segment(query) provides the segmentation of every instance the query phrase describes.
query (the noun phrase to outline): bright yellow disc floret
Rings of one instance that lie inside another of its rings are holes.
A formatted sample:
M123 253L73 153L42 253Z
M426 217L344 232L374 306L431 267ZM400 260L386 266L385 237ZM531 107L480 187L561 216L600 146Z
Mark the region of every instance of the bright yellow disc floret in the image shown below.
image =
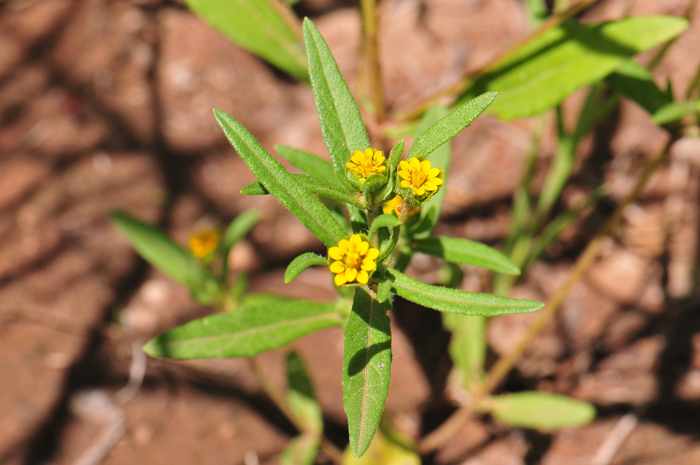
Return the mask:
M431 164L428 160L420 161L415 157L407 161L400 161L398 174L401 179L400 187L405 188L411 188L415 196L423 196L428 191L434 192L438 190L439 186L443 184L443 180L439 177L442 171L438 168L431 168Z
M200 259L207 257L216 250L221 240L221 233L219 230L212 228L206 228L191 234L188 240L188 246L194 256Z
M348 239L344 239L340 241L337 247L331 247L328 251L330 266L330 271L335 274L334 281L337 286L355 282L362 284L367 284L371 273L376 269L376 260L379 255L379 250L373 247L358 234L354 234Z
M376 173L380 174L386 172L386 167L385 163L386 159L383 155L383 152L370 148L363 151L355 151L346 165L348 169L359 175L364 179L366 179L371 175Z

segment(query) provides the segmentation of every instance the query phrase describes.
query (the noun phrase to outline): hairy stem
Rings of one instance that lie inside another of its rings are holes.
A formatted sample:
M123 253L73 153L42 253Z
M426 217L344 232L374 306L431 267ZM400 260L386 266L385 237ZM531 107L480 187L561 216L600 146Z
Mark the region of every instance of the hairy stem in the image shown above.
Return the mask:
M369 78L376 121L380 124L386 120L385 102L381 76L381 69L379 60L377 0L361 0L362 20L363 48L363 56L366 61L364 69L369 74Z

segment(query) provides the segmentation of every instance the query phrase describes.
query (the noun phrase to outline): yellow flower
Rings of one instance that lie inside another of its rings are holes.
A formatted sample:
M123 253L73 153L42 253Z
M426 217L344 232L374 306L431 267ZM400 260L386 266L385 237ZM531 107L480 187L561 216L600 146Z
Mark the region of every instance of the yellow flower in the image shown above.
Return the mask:
M373 247L371 243L358 234L354 234L348 239L344 239L340 241L337 247L331 247L328 251L330 270L335 275L334 280L335 284L339 286L356 281L360 284L367 284L371 273L377 268L376 261L379 255L379 250Z
M362 181L370 177L370 175L377 173L380 174L386 172L386 167L385 163L386 159L381 151L370 148L363 152L358 150L354 152L350 159L350 162L346 163L347 168L362 177Z
M433 192L437 191L444 181L439 177L442 171L438 168L431 168L431 164L428 160L420 161L416 156L408 161L400 161L398 174L401 179L400 187L405 188L411 188L415 196L423 196L428 191Z
M188 246L194 256L200 259L202 259L213 253L217 248L221 240L221 233L219 230L212 228L206 228L191 234L188 240Z
M397 195L392 199L390 201L386 202L383 208L383 214L391 214L392 211L395 212L398 217L400 217L403 210L404 205L404 201L401 197ZM412 216L419 212L419 208L413 208L408 212L408 217Z

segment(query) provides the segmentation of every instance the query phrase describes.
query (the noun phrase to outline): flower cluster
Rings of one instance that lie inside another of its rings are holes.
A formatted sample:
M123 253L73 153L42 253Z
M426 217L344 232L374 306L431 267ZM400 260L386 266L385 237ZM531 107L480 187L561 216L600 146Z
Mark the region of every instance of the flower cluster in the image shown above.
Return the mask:
M400 161L398 175L401 179L400 186L403 188L410 188L415 196L422 196L429 192L436 192L444 181L440 178L442 171L438 168L432 168L430 161L426 160L420 161L418 157L414 157L407 161Z
M379 255L379 250L372 245L367 239L358 234L354 234L348 238L340 241L337 247L331 247L328 251L330 270L335 275L334 281L337 286L341 286L347 283L351 283L356 282L360 284L367 284L372 273L377 268L376 261Z
M346 167L352 172L359 175L361 182L363 182L373 174L381 174L386 172L386 159L382 152L368 147L364 152L357 150L350 158L350 162L346 163Z
M221 233L219 230L212 228L206 228L191 234L188 240L188 247L194 256L199 259L204 259L210 256L218 247L221 240Z

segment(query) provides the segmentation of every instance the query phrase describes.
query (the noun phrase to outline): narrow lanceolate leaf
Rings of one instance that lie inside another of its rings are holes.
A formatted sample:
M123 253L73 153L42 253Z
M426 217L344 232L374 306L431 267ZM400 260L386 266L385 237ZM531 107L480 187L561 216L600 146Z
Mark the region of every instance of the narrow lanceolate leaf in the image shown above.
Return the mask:
M230 223L223 236L222 241L222 247L226 255L235 244L248 234L248 233L260 219L260 214L254 210L248 210L239 215Z
M361 288L356 288L352 311L345 328L343 372L342 380L344 400L344 406L348 419L350 446L355 456L360 457L368 448L380 421L388 393L392 362L390 319L388 315L391 305L390 299L381 304L373 299Z
M405 147L405 141L400 139L391 150L389 157L389 165L391 172L395 171L398 166Z
M436 310L464 315L477 315L492 316L508 314L532 312L543 307L544 303L528 300L503 297L487 294L472 293L460 290L429 285L411 278L393 269L387 269L387 273L394 279L393 286L394 292L405 299Z
M419 238L429 237L434 227L437 223L442 209L446 192L446 185L444 185L420 208L420 218L413 232L413 236ZM416 131L416 135L419 139L429 130L448 115L448 111L446 107L442 105L434 105L424 115ZM431 162L432 166L442 169L445 174L445 184L448 180L452 154L450 143L449 141L433 150L431 156Z
M291 12L287 13L274 5L273 0L233 0L223 2L219 0L185 0L187 6L234 42L302 81L308 81L307 69L301 40L295 32L293 22L298 21Z
M418 137L413 144L410 150L407 158L422 155L428 157L436 149L452 139L471 123L475 119L492 103L496 96L497 92L486 92L461 105L435 123Z
M319 177L329 182L336 184L342 184L335 175L334 168L331 163L314 154L298 149L281 145L276 145L275 150L278 154L308 175Z
M545 431L551 431L564 428L583 426L589 423L595 418L596 410L594 406L587 402L576 400L560 394L532 391L509 394L493 397L486 404L486 408L498 420L517 427L527 428Z
M696 114L700 115L700 101L692 102L687 101L685 102L675 102L664 106L654 113L652 119L654 123L662 125L675 122L691 114Z
M299 275L303 271L310 266L319 265L326 266L328 263L328 258L309 252L296 257L287 267L284 277L285 283L289 283Z
M112 212L109 219L126 235L129 241L139 255L152 265L190 288L200 301L205 301L214 296L218 291L218 286L215 278L209 271L199 266L193 256L175 242L164 232L123 212Z
M605 82L609 84L617 90L620 94L636 103L644 109L650 114L654 114L658 110L664 106L672 102L672 97L660 89L653 80L650 71L646 68L631 60L627 60L616 71L605 78Z
M322 242L329 247L336 245L346 234L344 230L325 206L302 186L295 179L279 162L272 157L252 135L237 121L225 112L215 109L214 113L217 120L224 131L228 139L256 177L270 193L274 196L287 208Z
M415 251L442 258L450 262L478 266L502 273L516 275L520 275L520 270L509 258L499 251L493 248L481 243L461 238L445 237L431 237L415 241L413 247Z
M501 119L507 120L539 114L557 105L575 90L598 81L616 70L637 53L648 50L677 36L687 28L688 22L681 18L666 16L640 16L597 25L580 25L573 21L568 21L541 34L521 48L505 57L469 85L462 97L457 100L458 105L486 91L499 91L499 98L489 107L488 112L497 114Z
M328 182L324 179L318 177L301 174L290 174L294 179L310 193L341 201L347 204L363 207L366 205L359 200L356 192L350 190L345 186ZM241 189L241 193L245 195L266 195L270 193L261 182L254 182Z
M306 432L310 432L321 434L323 427L323 423L321 407L316 399L312 383L305 366L299 355L295 352L290 352L287 358L287 379L288 385L287 400L290 408Z
M245 306L234 312L211 315L188 323L161 334L148 342L143 348L150 356L180 359L248 357L286 345L290 342L314 331L334 326L342 326L336 302L323 303L299 300L286 300L253 307Z
M344 178L345 166L352 154L357 150L363 151L370 147L370 141L358 107L350 92L346 82L340 73L337 64L321 34L310 20L306 17L303 26L311 81L323 134L339 180Z

